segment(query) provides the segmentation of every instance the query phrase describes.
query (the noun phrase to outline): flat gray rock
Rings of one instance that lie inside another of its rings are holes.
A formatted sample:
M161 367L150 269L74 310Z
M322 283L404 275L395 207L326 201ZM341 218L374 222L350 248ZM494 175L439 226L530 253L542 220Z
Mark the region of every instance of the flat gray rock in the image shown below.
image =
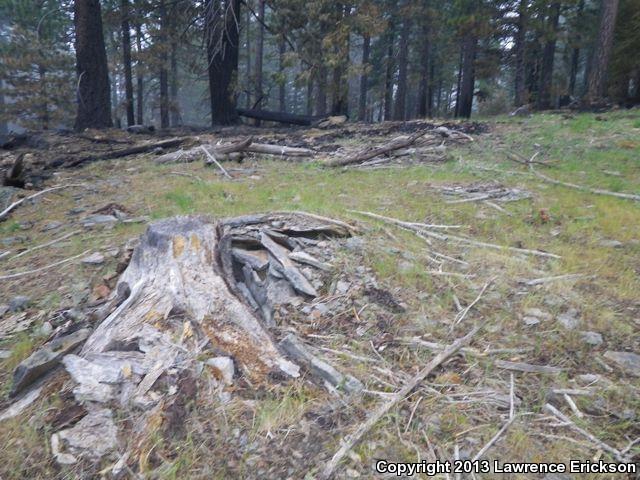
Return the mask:
M582 340L589 345L594 346L598 346L603 343L603 339L602 335L596 332L590 331L581 332Z
M604 355L605 358L616 364L617 367L626 373L633 376L640 377L640 355L630 352L625 352L607 351Z
M43 227L42 231L49 231L57 229L64 225L63 224L63 223L59 221L54 221L47 224Z
M568 330L572 330L578 327L580 321L578 317L578 311L574 308L570 308L568 311L557 316L557 320L564 328Z
M26 359L21 362L16 368L13 375L13 387L10 396L14 396L57 365L62 357L84 342L89 337L90 329L82 329L67 335L56 339L46 344Z
M12 298L9 302L8 307L11 312L15 312L23 310L27 307L30 301L30 297L20 295Z
M84 458L95 462L117 448L117 428L113 420L112 412L106 408L90 412L73 427L53 434L51 440L51 448L57 462L61 464L72 464L77 462L79 458Z
M98 214L96 215L92 215L85 217L82 221L82 225L86 227L92 226L99 225L111 224L117 222L118 220L115 216L111 215L102 215Z
M97 252L96 252L84 258L80 261L84 264L91 265L100 265L104 263L105 259L105 258L101 253Z

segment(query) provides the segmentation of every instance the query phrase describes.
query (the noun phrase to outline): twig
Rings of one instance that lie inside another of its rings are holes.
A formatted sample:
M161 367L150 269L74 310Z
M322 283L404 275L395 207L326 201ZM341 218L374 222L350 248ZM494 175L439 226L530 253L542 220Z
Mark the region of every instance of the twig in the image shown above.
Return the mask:
M473 458L472 461L476 461L480 459L498 440L510 426L514 422L517 417L515 415L509 419L503 426L485 445Z
M534 365L521 362L513 362L501 360L496 360L495 363L496 366L503 369L521 371L527 373L536 373L557 374L562 372L563 368L541 365Z
M366 421L361 424L355 431L341 442L342 445L323 469L319 478L329 479L333 474L338 465L351 449L362 440L362 439L375 424L394 407L399 403L421 382L434 370L455 353L464 346L470 342L474 335L478 333L484 324L480 324L474 328L466 335L458 339L446 349L437 355L419 372L404 386L387 401L376 408Z
M87 254L91 249L89 249L79 254L43 267L27 271L13 273L8 275L0 276L0 280L4 280L17 278L35 273L41 272L49 269L63 264L69 262Z
M227 178L232 179L230 175L224 168L217 160L214 155L215 154L212 154L203 147L205 146L200 146L201 150L207 155L211 162L215 164L222 172Z
M411 223L365 211L350 211L352 212L404 227L408 229L413 230L420 236L425 235L445 242L451 240L476 246L501 250L506 250L526 254L557 259L562 258L558 255L537 250L531 250L494 244L472 240L467 238L433 232L426 230L421 230L418 232L415 228L410 228Z
M425 397L421 396L420 397L414 406L411 412L410 416L408 420L405 428L404 431L405 435L407 433L410 427L413 418L418 407L420 403L423 399Z
M579 418L583 418L584 414L580 411L575 403L569 394L565 393L564 392L563 397L575 415Z
M581 185L559 181L538 172L534 169L532 164L529 164L530 171L538 177L550 183L580 190L595 194L612 196L614 197L633 200L640 201L640 195L624 193L614 192L602 189L597 189Z
M534 286L555 281L563 280L576 279L588 276L584 274L567 274L563 275L553 276L540 278L519 282L527 286Z
M482 288L476 299L472 302L459 314L457 319L452 323L452 329L456 325L460 323L466 316L470 310L481 298L485 291L493 281L495 279L490 279Z
M71 187L75 187L84 186L84 184L67 184L48 188L40 191L34 194L19 200L13 203L0 213L0 221L5 220L8 216L10 212L26 201L34 199L39 196L49 192L57 190Z
M509 417L511 420L514 416L515 414L515 389L514 374L510 372L510 406Z
M13 260L36 250L53 245L54 244L66 239L81 232L81 230L75 230L68 233L58 238L26 250L10 258L9 260Z
M546 403L543 409L564 422L573 429L591 441L595 445L601 449L613 455L615 459L623 463L625 460L624 455L618 450L610 446L577 425L572 420L557 409L552 404Z

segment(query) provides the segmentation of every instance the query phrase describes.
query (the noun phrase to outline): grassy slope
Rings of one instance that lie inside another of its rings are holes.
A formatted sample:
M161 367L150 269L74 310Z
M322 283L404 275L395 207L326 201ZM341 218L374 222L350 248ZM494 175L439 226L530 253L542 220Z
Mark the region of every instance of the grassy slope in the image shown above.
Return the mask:
M537 115L527 120L491 119L493 133L478 138L472 145L449 150L449 163L370 171L324 169L315 164L297 164L259 160L255 176L228 182L200 164L156 166L143 159L99 163L62 176L99 183L99 194L84 200L95 208L114 200L143 215L159 218L177 214L204 213L219 216L283 209L305 210L345 219L360 219L348 210L366 210L411 221L465 225L462 233L482 241L549 251L563 256L558 261L516 256L490 250L435 244L432 249L449 254L464 254L472 280L432 276L423 241L375 221L363 255L384 283L410 306L407 314L395 317L394 336L426 335L447 344L451 338L447 321L456 316L454 296L464 304L471 302L486 279L495 278L494 286L465 323L483 315L490 323L476 347L533 347L532 353L508 359L561 366L568 372L556 378L517 374L516 383L522 412L539 412L545 401L545 386L570 387L570 379L581 373L603 373L613 381L603 394L607 409L640 413L639 381L606 372L596 359L604 350L639 350L640 310L640 204L544 183L507 158L507 151L528 157L540 150L539 160L554 162L552 168L537 167L552 178L621 192L640 193L640 113L615 112L603 115L581 114L567 120L558 115ZM450 453L461 439L455 435L474 427L479 447L492 436L501 421L497 412L438 401L420 390L423 400L416 410L414 424L403 433L410 406L387 418L358 450L349 467L368 476L371 456L390 456L416 460L416 448L424 455L430 418L437 413L439 428L432 440ZM596 451L570 432L544 430L524 420L509 430L506 439L492 449L491 455L506 460L591 458ZM36 309L51 310L70 303L70 298L101 275L82 267L68 266L43 276L12 282L0 286L0 301L26 291L34 300ZM0 425L0 457L9 459L0 470L2 478L19 478L26 473L41 477L46 470L43 437L37 434L37 418L29 424L19 419ZM449 205L432 187L439 184L491 180L532 191L534 198L504 205L511 217L482 204ZM319 401L300 384L274 393L255 408L252 433L257 435L294 426L305 410ZM26 256L12 263L11 268L32 268L93 248L117 245L141 232L141 225L120 226L100 236L85 234L40 255ZM581 329L601 332L606 343L594 349L585 345L576 331L565 331L552 322L532 329L520 320L525 308L539 307L554 314L573 306L581 312ZM475 389L504 384L510 376L494 367L491 359L470 359L459 368L462 378L437 378L433 383L464 383ZM21 234L17 220L29 219L40 225L52 220L65 220L65 212L75 205L70 192L64 192L59 203L47 203L47 210L26 206L0 227L1 238ZM195 476L194 465L209 465L208 473L223 476L227 467L188 441L174 460L165 465L163 476ZM579 422L603 440L622 448L638 432L632 421L590 415ZM430 357L431 353L397 348L385 353L392 369L409 371ZM0 381L7 382L12 367L38 343L25 335L21 341L0 346L14 350L14 355L0 365ZM583 273L595 276L584 280L552 283L525 292L516 281L565 273ZM326 346L342 348L346 343L355 354L372 355L368 342L342 336ZM364 376L367 367L338 358L343 367ZM544 436L552 433L578 438L581 444ZM34 232L29 240L37 245L52 237ZM623 249L600 245L606 238L623 242ZM198 175L203 181L169 174L174 170ZM588 410L593 398L575 398L579 406ZM113 176L125 182L114 187L104 180ZM338 440L336 435L324 445L331 451ZM22 460L22 451L34 452L28 461ZM378 391L385 387L370 382L367 387ZM367 397L365 407L380 400ZM443 270L455 271L455 265L445 264ZM108 273L111 264L98 273Z

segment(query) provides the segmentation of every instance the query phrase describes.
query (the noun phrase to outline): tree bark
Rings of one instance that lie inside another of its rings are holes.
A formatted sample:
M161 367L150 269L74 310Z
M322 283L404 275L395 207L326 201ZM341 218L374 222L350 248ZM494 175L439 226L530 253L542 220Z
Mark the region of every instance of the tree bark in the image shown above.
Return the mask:
M327 101L326 92L327 70L325 64L321 63L319 67L316 82L316 115L320 116L324 116L326 113L326 105ZM323 58L319 61L323 63Z
M384 112L384 120L391 120L392 114L393 90L393 76L395 68L394 59L394 26L393 22L390 22L388 29L389 34L387 40L388 43L387 48L386 62L385 79Z
M557 35L560 13L560 2L554 2L550 7L547 25L547 39L543 50L541 70L538 88L537 108L541 110L553 108L552 97L553 71L557 39Z
M572 50L568 89L568 93L572 98L575 94L576 80L579 67L580 51L579 45L581 41L582 36L579 28L576 28L576 32L574 32L574 41L576 44ZM584 0L580 0L578 4L577 11L578 18L582 17L585 2Z
M172 16L171 41L170 70L170 116L171 126L174 127L181 125L181 118L179 101L178 97L179 89L179 78L178 55L178 43L175 17ZM172 9L172 13L176 14L175 3Z
M256 47L255 70L255 103L254 108L260 110L263 99L263 65L264 43L264 36L265 0L258 0L258 20L259 26L257 43ZM256 120L256 125L260 126L260 121Z
M286 76L285 65L286 43L283 35L279 40L279 72L280 76L279 81L279 108L281 112L286 112ZM297 95L294 96L297 102ZM295 106L294 109L295 112Z
M129 18L130 15L129 0L121 0L121 24L122 36L123 58L123 67L125 82L125 107L127 119L127 125L130 126L135 123L134 113L133 92L131 53L131 42Z
M456 101L456 117L468 118L471 116L474 96L475 76L475 62L477 46L477 39L475 35L471 33L467 33L463 40L462 76L460 83L459 95Z
M526 84L526 40L527 18L527 0L520 0L517 25L517 32L515 38L515 64L514 87L515 91L514 102L515 107L519 107L527 103Z
M75 125L76 130L82 130L86 128L104 128L112 126L109 77L103 33L100 4L99 0L74 0L74 11L75 40L77 83L78 104Z
M143 125L144 119L144 114L143 110L144 106L144 73L142 59L142 28L140 18L142 14L141 9L139 4L136 3L137 15L135 27L136 33L136 49L137 53L136 70L136 80L137 84L136 89L136 123L139 125Z
M602 102L606 94L606 86L608 67L613 41L615 25L619 2L618 0L603 0L601 9L600 24L598 38L593 57L593 62L589 77L587 100L588 104L594 104Z
M168 74L168 20L165 0L160 0L159 15L160 13L160 34L159 38L160 56L159 84L160 90L160 112L161 128L168 128L170 124L169 121L169 97Z
M246 77L247 81L246 96L246 100L245 105L247 109L251 109L252 105L251 101L252 97L251 93L252 87L252 61L251 32L251 13L249 9L247 9L246 16Z
M369 60L371 39L369 33L364 33L363 38L362 61L361 65L360 86L358 108L358 119L361 121L366 121L366 116L368 81L368 76Z
M211 125L228 125L237 121L236 104L236 92L238 61L239 30L237 20L240 14L240 0L207 0L205 4L205 28L208 64L208 72L211 108Z
M420 59L421 64L419 89L418 98L418 116L422 118L430 116L430 103L429 96L431 71L430 70L430 51L431 47L430 42L430 34L428 25L424 25L422 31L422 49Z
M408 39L410 31L410 19L404 18L400 38L399 45L398 68L398 85L396 95L394 110L394 120L405 120L406 116L407 79L408 49Z

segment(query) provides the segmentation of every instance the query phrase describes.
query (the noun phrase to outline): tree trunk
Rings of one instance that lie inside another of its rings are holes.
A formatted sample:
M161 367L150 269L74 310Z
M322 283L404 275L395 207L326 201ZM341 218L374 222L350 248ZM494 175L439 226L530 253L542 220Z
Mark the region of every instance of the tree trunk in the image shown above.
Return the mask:
M159 37L160 57L159 85L160 91L160 110L161 128L169 128L169 98L168 75L168 20L165 0L160 0L159 12L160 18L160 33Z
M580 51L581 33L579 28L576 28L576 32L574 32L574 41L576 44L572 50L568 89L568 95L574 98L577 75L579 67ZM578 5L577 12L578 19L582 16L585 2L584 0L580 0Z
M48 95L46 81L46 75L47 71L45 66L42 64L38 65L39 75L40 93L41 101L40 110L41 108L40 118L41 128L46 131L49 127L49 114Z
M598 38L593 57L593 62L589 77L587 99L588 104L597 104L603 101L606 94L606 86L609 61L613 42L614 32L619 1L617 0L603 0L601 9L600 24Z
M138 18L135 25L136 35L136 48L137 52L136 75L137 79L136 94L136 123L139 125L143 125L144 119L144 114L143 110L144 106L144 73L142 59L142 27L139 18ZM138 16L142 15L139 8L138 8Z
M264 43L264 32L265 4L265 0L259 0L258 9L258 20L259 26L257 43L256 47L255 70L255 103L254 108L259 110L263 101L263 65ZM260 126L260 121L256 120L256 125Z
M170 63L171 69L170 92L170 108L171 126L175 127L181 125L181 118L179 101L178 97L179 87L179 73L177 57L178 45L176 37L175 39L176 32L172 29L171 54Z
M410 20L405 17L400 36L399 46L398 67L398 84L394 109L394 120L405 120L406 116L407 79L408 49L408 39L410 31Z
M326 113L326 105L327 101L326 92L327 70L325 65L322 62L319 69L316 81L316 115L320 116L324 116ZM321 58L321 63L323 60Z
M279 110L282 112L286 112L286 80L285 61L286 45L285 40L283 35L279 40L279 72L280 76L279 81ZM297 103L297 96L293 96L296 100ZM295 106L293 111L295 112Z
M78 131L87 128L103 128L112 126L110 98L110 88L106 53L103 34L100 4L99 0L74 0L75 45L76 61L78 105L75 126Z
M365 33L363 36L363 41L362 60L361 67L360 86L358 110L358 119L361 121L366 121L367 92L368 86L368 71L369 65L370 45L371 39L369 34Z
M474 34L469 33L464 36L463 43L462 77L460 83L460 91L459 96L456 101L456 116L466 118L471 117L474 96L475 76L475 62L477 46L477 39Z
M305 111L308 116L312 115L313 111L312 98L313 100L313 75L310 75L307 81L306 106Z
M517 32L515 38L515 65L514 85L515 89L514 104L517 108L527 103L526 84L526 60L525 56L526 42L527 16L527 0L520 0L519 9L519 15L517 25Z
M240 14L240 0L207 0L205 4L205 28L208 64L208 72L211 108L211 125L227 125L237 121L236 104L236 86L237 81L239 32L237 20Z
M0 78L0 111L5 111L5 103L4 86L4 82L2 78ZM6 119L0 115L0 135L4 135L8 134L8 125Z
M123 56L123 67L125 82L125 107L127 119L127 125L130 126L135 123L134 113L133 92L131 53L131 42L129 18L130 13L129 0L121 0L121 21Z
M389 34L387 40L388 43L387 48L385 77L384 114L384 120L386 121L391 120L392 114L393 90L393 76L395 68L394 59L394 27L393 23L389 23Z
M422 31L422 49L420 59L421 66L420 69L420 79L418 97L418 116L422 118L429 116L428 111L430 109L428 95L429 97L430 83L430 35L428 25L424 25Z
M463 72L464 48L464 43L462 42L460 46L459 58L458 63L458 71L456 89L456 103L455 107L454 116L458 117L458 111L460 103L459 100L461 93L461 84ZM447 103L447 109L449 108L450 100Z
M553 108L552 95L553 72L557 38L557 33L560 14L560 2L551 3L548 19L547 30L547 39L543 50L541 70L538 89L537 108L541 110Z
M251 93L252 87L252 62L251 31L251 12L247 7L246 18L246 79L247 83L246 94L246 100L245 105L247 109L251 109L252 105L251 101L252 97Z

